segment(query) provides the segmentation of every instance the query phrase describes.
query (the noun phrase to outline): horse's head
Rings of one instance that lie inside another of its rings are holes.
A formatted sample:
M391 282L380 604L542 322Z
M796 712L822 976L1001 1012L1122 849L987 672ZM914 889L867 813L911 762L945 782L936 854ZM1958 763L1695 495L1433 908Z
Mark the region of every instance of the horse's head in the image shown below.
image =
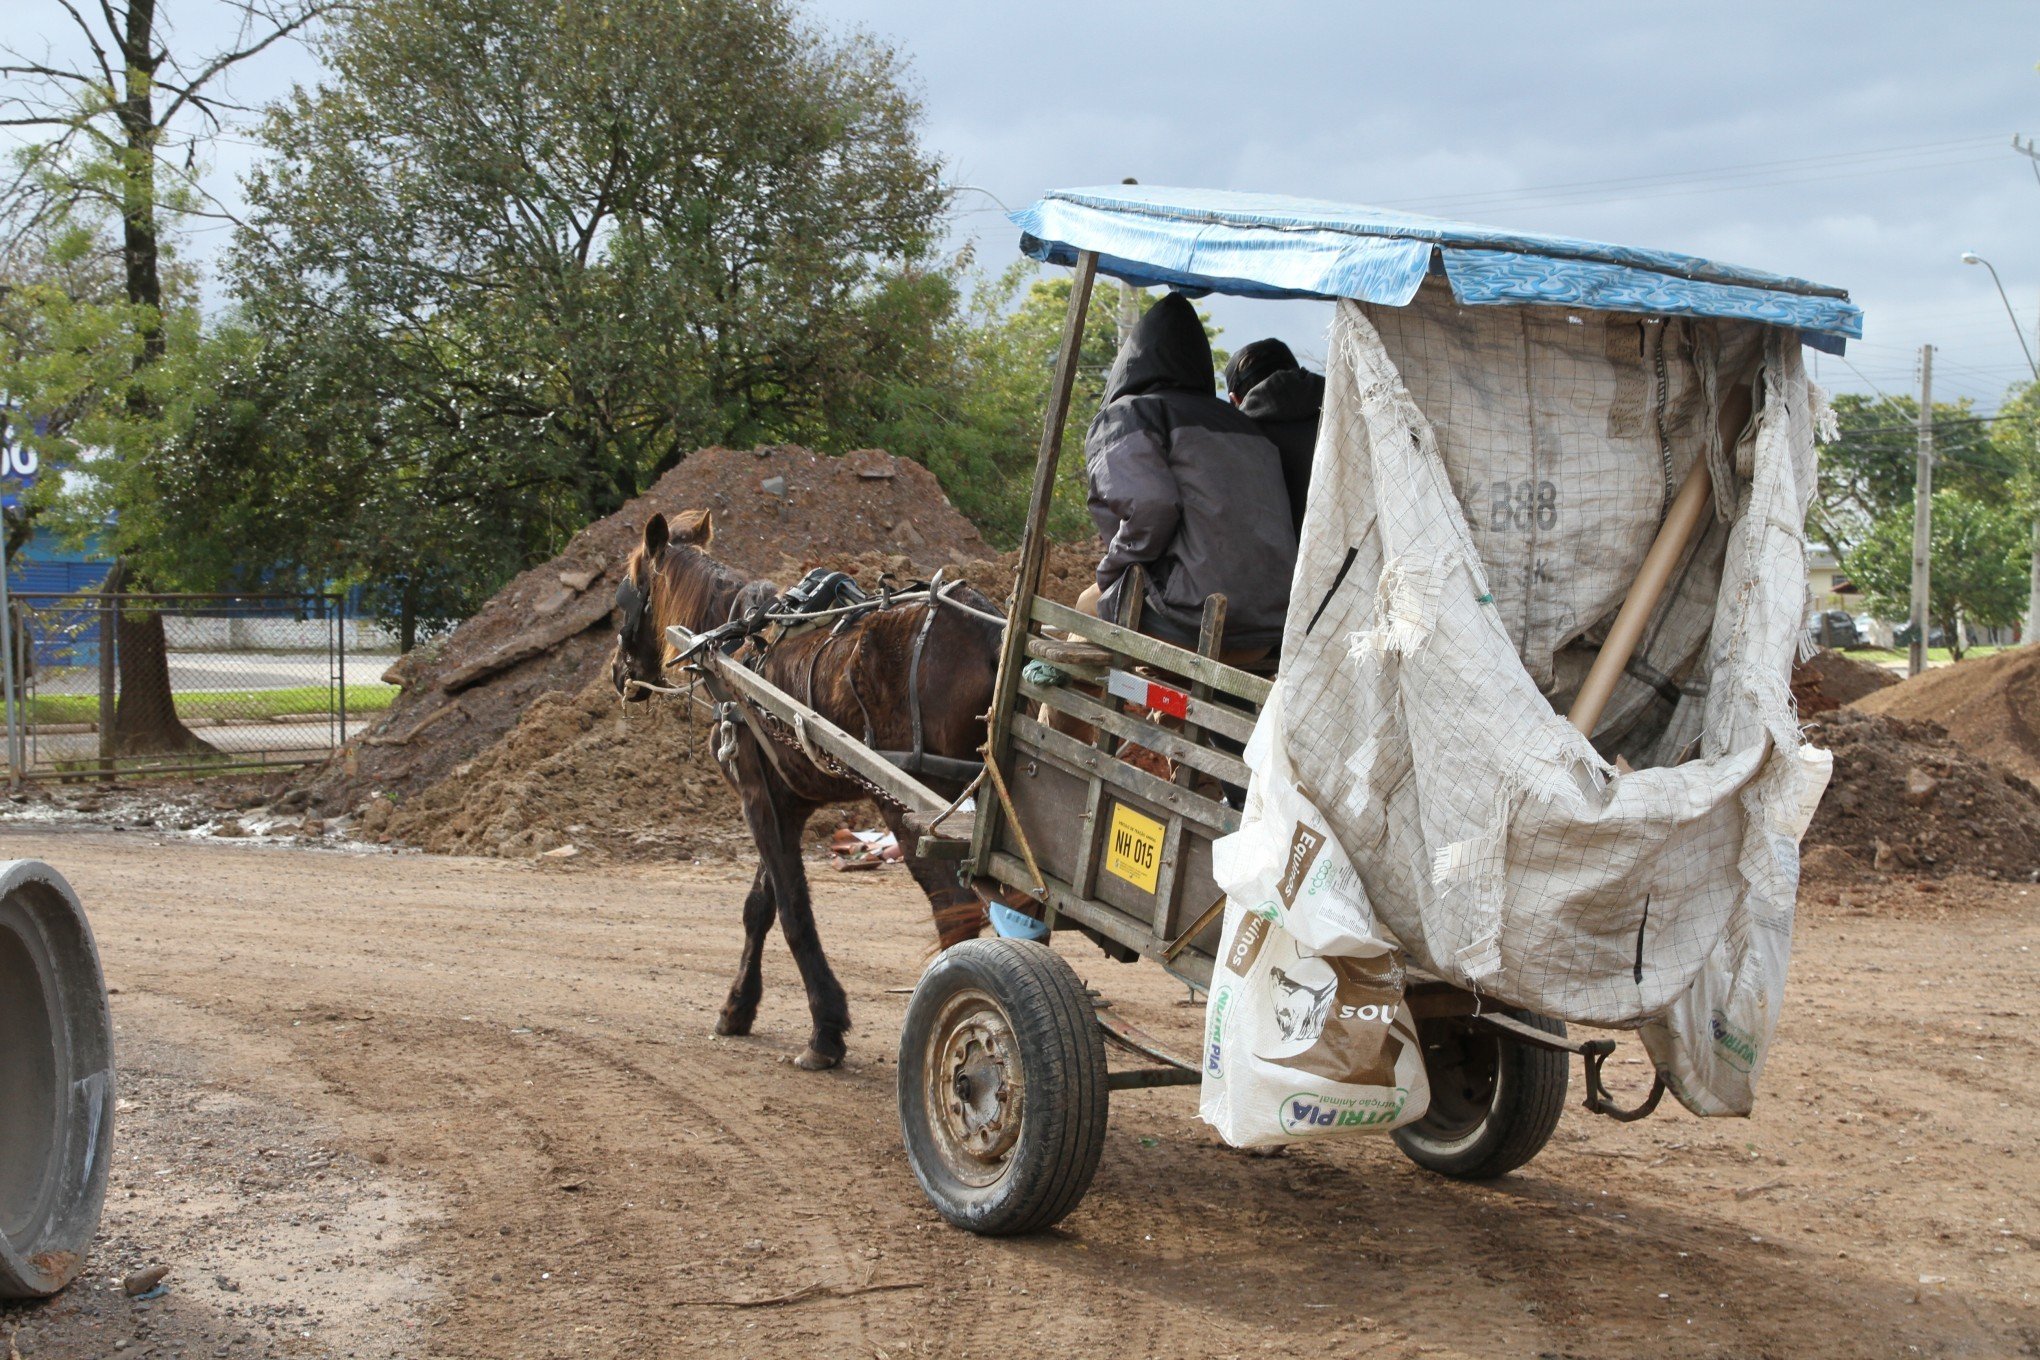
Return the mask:
M645 527L642 543L630 554L617 590L615 620L617 644L612 663L612 682L625 701L638 701L649 696L639 684L662 685L667 646L663 630L671 622L699 626L700 619L675 617L673 606L680 598L698 593L686 590L680 578L695 574L693 558L712 575L718 574L713 563L701 554L713 539L713 525L708 510L681 513L670 526L664 514L654 514Z

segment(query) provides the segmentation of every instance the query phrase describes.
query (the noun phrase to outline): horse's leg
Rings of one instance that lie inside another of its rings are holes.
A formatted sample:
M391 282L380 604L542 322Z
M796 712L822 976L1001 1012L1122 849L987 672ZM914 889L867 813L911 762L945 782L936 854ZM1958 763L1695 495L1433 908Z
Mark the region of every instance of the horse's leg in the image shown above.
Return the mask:
M800 846L801 833L818 805L796 796L772 769L752 733L740 731L735 761L746 821L761 856L761 874L770 887L782 932L800 970L810 1006L812 1027L809 1044L795 1062L807 1071L837 1066L847 1049L843 1037L850 1025L846 996L826 959L817 933Z
M846 1052L844 1035L850 1027L847 997L825 956L816 927L807 877L800 853L800 836L815 806L803 803L783 809L777 834L772 876L782 932L799 968L808 997L812 1027L808 1046L795 1060L798 1066L811 1071L837 1066Z
M918 838L906 827L904 810L881 802L879 808L885 821L906 854L905 863L911 875L928 899L938 936L938 950L980 935L986 923L985 909L977 894L960 880L957 862L922 858L914 853Z
M742 908L745 938L738 971L715 1026L715 1033L722 1035L748 1035L751 1031L762 989L761 966L762 949L775 914L772 886L762 859Z

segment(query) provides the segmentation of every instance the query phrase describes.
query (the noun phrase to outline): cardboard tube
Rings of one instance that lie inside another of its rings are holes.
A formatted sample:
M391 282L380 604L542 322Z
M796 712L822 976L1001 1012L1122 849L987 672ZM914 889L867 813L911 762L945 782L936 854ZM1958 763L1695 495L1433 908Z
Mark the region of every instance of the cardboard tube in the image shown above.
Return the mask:
M1645 628L1675 568L1704 518L1710 501L1711 479L1705 456L1697 458L1671 504L1664 521L1576 697L1567 719L1579 732L1591 736L1620 677L1637 648Z

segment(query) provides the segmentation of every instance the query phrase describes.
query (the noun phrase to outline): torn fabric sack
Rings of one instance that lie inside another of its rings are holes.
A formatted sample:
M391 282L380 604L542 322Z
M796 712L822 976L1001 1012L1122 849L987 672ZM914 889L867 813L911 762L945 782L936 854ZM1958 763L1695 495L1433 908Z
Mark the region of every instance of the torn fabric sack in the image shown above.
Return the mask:
M1520 307L1464 308L1434 284L1403 309L1341 302L1332 331L1327 392L1274 703L1248 756L1256 780L1286 783L1280 799L1259 788L1238 832L1214 848L1219 886L1253 909L1258 885L1225 867L1255 863L1292 831L1268 810L1300 799L1352 869L1354 909L1423 970L1502 1005L1596 1026L1636 1028L1675 1096L1699 1115L1748 1114L1782 999L1798 878L1798 844L1826 783L1831 759L1801 742L1788 687L1806 604L1804 517L1815 486L1815 430L1830 420L1792 332L1743 322ZM1563 718L1685 475L1704 458L1713 477L1714 509L1677 569L1590 740ZM1753 415L1743 428L1721 427L1730 389L1746 389ZM1306 939L1278 901L1270 920Z

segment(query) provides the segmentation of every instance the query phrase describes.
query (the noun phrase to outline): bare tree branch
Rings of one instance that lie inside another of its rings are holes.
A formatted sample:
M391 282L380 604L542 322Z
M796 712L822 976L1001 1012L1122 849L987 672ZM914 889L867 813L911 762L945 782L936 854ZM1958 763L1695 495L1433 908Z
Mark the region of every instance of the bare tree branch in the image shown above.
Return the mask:
M108 89L114 89L118 83L104 47L99 42L96 35L71 0L58 0L59 4L70 16L88 43L102 71ZM107 18L109 32L118 33L119 29L105 0L101 0L101 9Z
M82 73L62 70L34 63L0 65L0 75L31 75L60 80L71 81L88 86L98 85L99 81Z
M164 111L157 122L159 127L167 126L184 105L192 99L196 92L225 70L262 52L279 40L292 35L339 6L336 0L315 0L305 5L294 17L268 16L275 25L269 33L257 42L219 55L196 75L188 80L183 93L179 94Z

